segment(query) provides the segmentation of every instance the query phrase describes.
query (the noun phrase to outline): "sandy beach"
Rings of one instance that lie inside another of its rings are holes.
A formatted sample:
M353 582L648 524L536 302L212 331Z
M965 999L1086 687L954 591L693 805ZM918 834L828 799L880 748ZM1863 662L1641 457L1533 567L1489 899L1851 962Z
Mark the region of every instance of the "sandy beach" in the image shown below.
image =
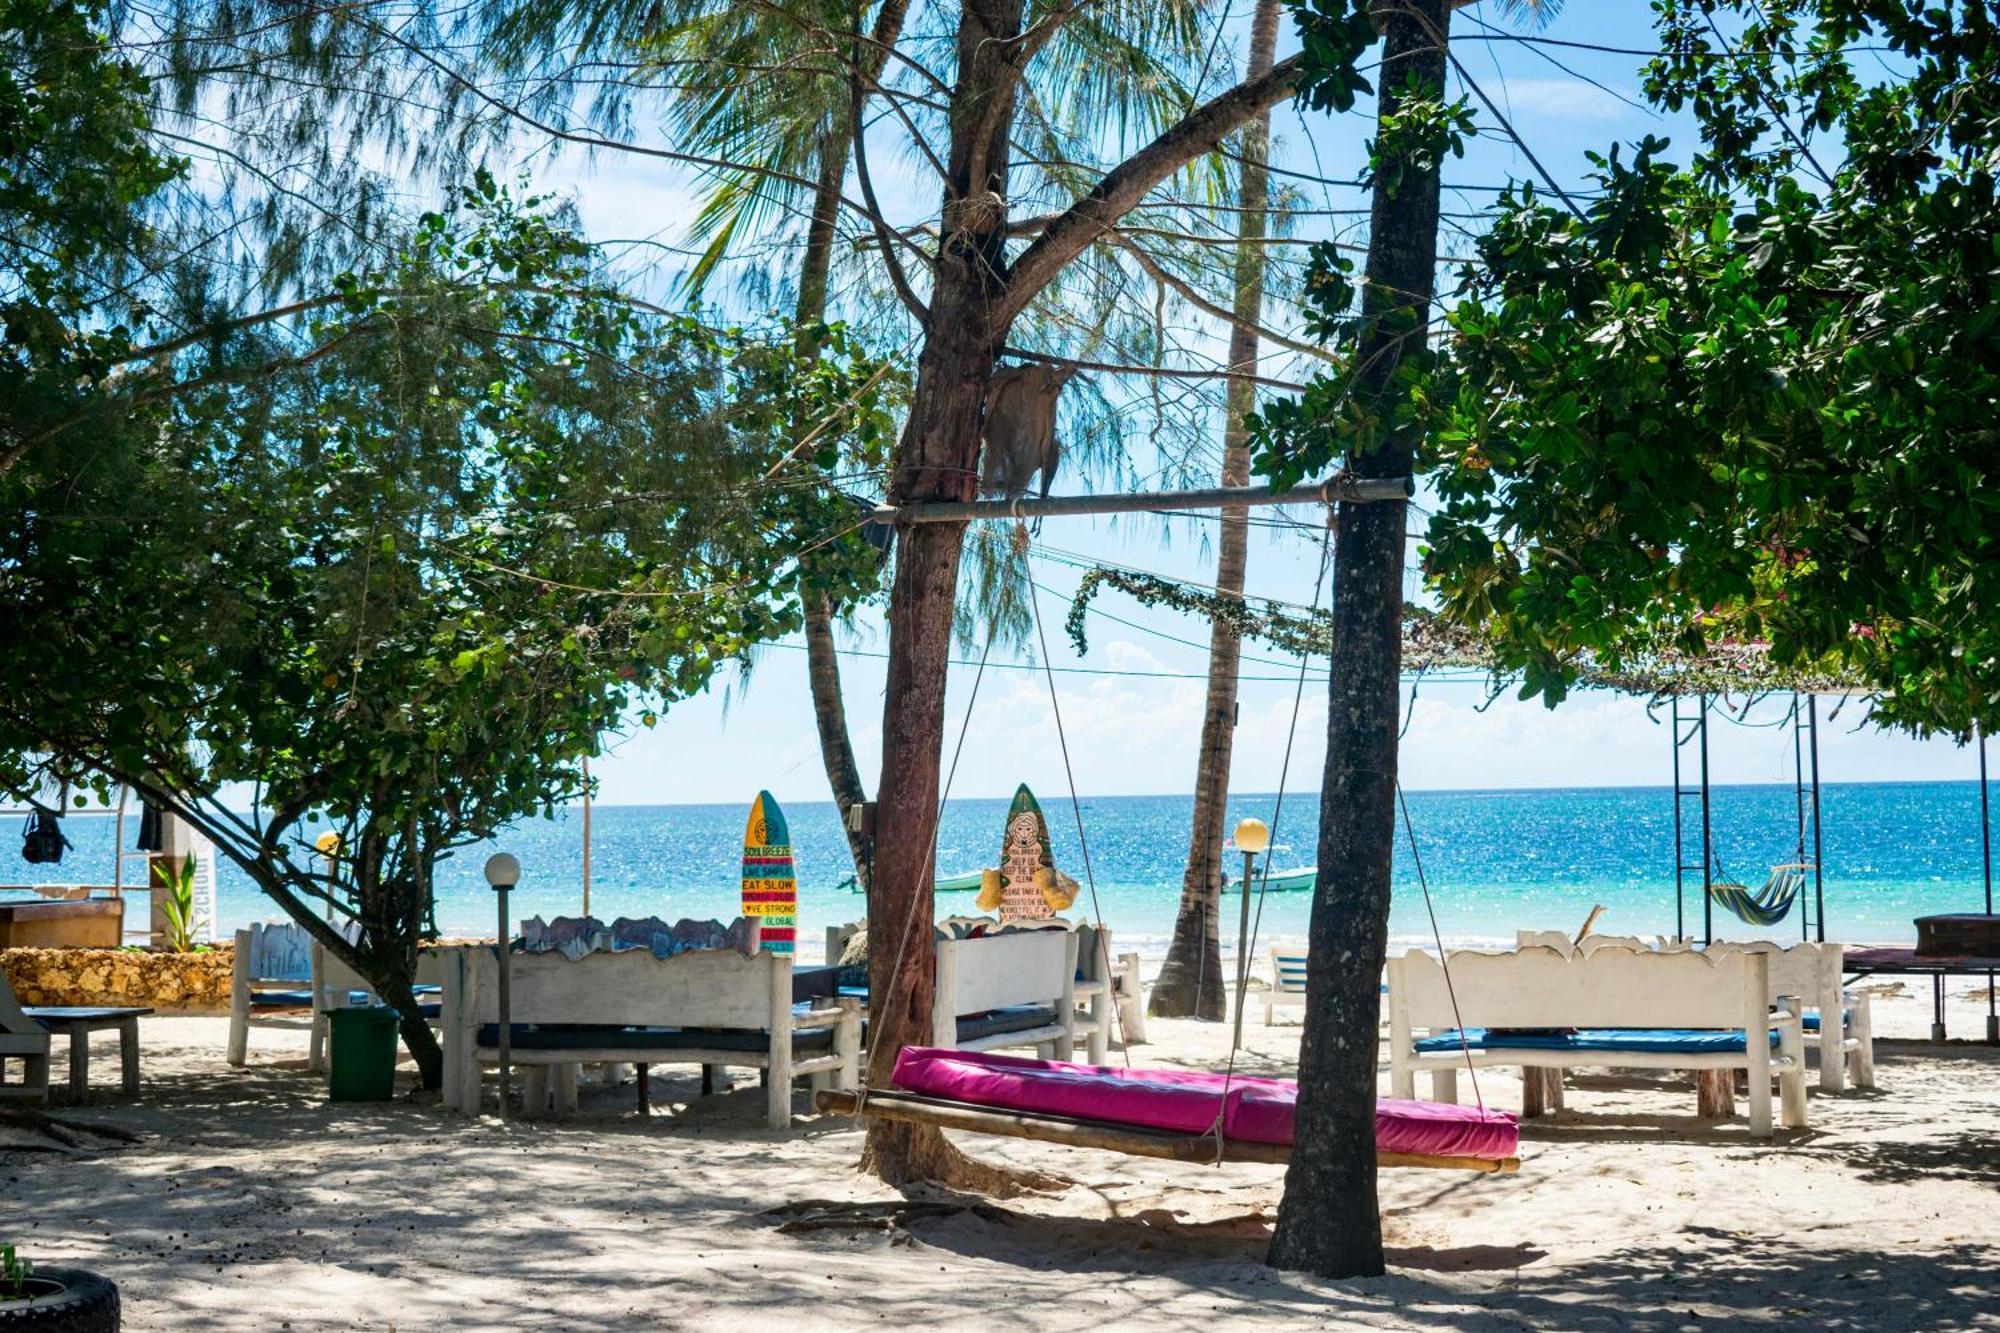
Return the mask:
M581 1115L566 1123L465 1121L416 1103L330 1106L305 1068L303 1027L255 1028L249 1069L225 1065L223 1018L153 1018L144 1023L145 1091L136 1102L104 1096L63 1116L139 1131L139 1145L77 1154L20 1151L0 1140L0 1228L40 1262L88 1264L122 1284L129 1329L680 1328L922 1326L1181 1329L1254 1319L1276 1326L1489 1329L1705 1328L1942 1329L2000 1326L2000 1050L1969 1042L1928 1043L1928 991L1877 996L1879 1090L1811 1096L1811 1130L1756 1146L1741 1121L1698 1126L1687 1087L1610 1075L1575 1078L1565 1113L1526 1126L1517 1177L1401 1170L1382 1176L1393 1273L1380 1280L1334 1284L1273 1271L1258 1263L1283 1187L1278 1167L1197 1168L988 1138L961 1141L980 1157L1055 1171L1075 1183L1061 1193L1000 1201L917 1193L936 1205L883 1227L814 1226L813 1201L905 1201L854 1170L862 1136L849 1121L803 1116L789 1135L765 1131L752 1073L733 1091L702 1099L693 1071L655 1070L653 1115L637 1115L632 1085L588 1091ZM1227 1026L1153 1020L1138 1062L1219 1069L1227 1060ZM1263 1027L1254 1000L1239 1070L1289 1075L1295 1066L1298 1026ZM1977 1038L1986 1006L1953 983L1952 1031ZM1490 1104L1518 1110L1518 1080L1486 1070L1479 1088ZM115 1049L107 1045L93 1067L95 1080L113 1083Z

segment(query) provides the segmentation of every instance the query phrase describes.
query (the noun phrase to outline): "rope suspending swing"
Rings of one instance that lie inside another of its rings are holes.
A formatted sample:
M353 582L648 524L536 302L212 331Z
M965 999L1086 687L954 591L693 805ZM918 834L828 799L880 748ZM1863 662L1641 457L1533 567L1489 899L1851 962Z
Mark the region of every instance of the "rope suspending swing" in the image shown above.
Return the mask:
M1192 1162L1289 1162L1289 1142L1233 1141L1224 1133L1241 1042L1240 1025L1232 1037L1227 1067L1220 1081L1217 1112L1207 1131L1194 1135L1113 1119L1087 1119L1071 1114L1028 1111L999 1102L968 1101L892 1087L873 1092L822 1091L815 1102L824 1111ZM1111 987L1108 947L1083 818L1037 596L1031 605L1081 849L1102 958L1101 972L1114 1021L1123 1024ZM1377 1167L1427 1167L1506 1173L1519 1169L1509 1149L1492 1148L1492 1156L1451 1155L1440 1152L1376 1150ZM1302 654L1272 827L1275 833L1281 815L1311 655ZM1271 868L1267 858L1258 892L1256 925L1239 934L1239 961L1246 961L1259 929ZM886 1007L902 972L907 947L919 923L914 913L906 920L883 1002ZM939 804L939 823L969 726L973 699L969 701ZM1331 558L1331 513L1312 599L1317 608ZM1129 1041L1121 1040L1127 1075L1142 1080L1157 1076L1131 1067ZM1246 992L1247 965L1238 968L1237 1002L1240 1015ZM933 824L931 857L934 861L937 824ZM1482 1097L1477 1115L1487 1117Z

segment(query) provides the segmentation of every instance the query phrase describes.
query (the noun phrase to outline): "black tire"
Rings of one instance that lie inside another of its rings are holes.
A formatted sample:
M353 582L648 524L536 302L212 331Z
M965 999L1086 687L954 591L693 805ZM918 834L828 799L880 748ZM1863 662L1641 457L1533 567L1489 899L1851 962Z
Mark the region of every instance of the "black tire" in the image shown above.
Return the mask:
M14 1302L0 1303L0 1333L117 1333L121 1325L120 1300L117 1286L107 1278L87 1270L37 1266L29 1279L49 1279L63 1284L63 1292L30 1305Z

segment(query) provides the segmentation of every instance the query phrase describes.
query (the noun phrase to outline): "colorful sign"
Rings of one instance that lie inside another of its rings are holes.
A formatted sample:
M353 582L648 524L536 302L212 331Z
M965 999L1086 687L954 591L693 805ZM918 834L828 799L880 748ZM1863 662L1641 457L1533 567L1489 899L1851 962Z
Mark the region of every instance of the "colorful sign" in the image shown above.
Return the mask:
M1020 785L1008 810L999 868L1001 883L999 911L1000 921L1042 921L1054 915L1061 892L1057 882L1046 822L1036 799L1025 784Z
M781 809L768 792L760 792L748 817L741 865L742 915L759 921L761 948L774 954L793 955L796 935L797 885L788 827Z

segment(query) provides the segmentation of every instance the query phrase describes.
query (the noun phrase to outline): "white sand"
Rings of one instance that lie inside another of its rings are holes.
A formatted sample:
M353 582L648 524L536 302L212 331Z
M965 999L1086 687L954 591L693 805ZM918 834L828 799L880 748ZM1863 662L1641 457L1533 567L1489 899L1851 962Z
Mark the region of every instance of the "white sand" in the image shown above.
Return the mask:
M1880 1091L1811 1096L1812 1130L1758 1147L1736 1123L1697 1127L1689 1089L1592 1077L1573 1085L1565 1114L1526 1128L1521 1175L1489 1178L1433 1170L1384 1173L1383 1203L1394 1271L1382 1280L1334 1284L1276 1272L1258 1263L1283 1186L1277 1167L1198 1168L999 1140L963 1140L979 1156L1056 1170L1077 1183L1065 1192L912 1223L908 1230L779 1234L759 1209L800 1200L896 1198L854 1170L861 1135L846 1121L804 1119L790 1135L766 1132L756 1083L705 1100L679 1071L656 1070L654 1116L636 1117L631 1086L589 1094L581 1117L563 1124L466 1122L415 1104L329 1107L303 1067L303 1031L255 1028L248 1071L223 1064L223 1019L159 1017L143 1024L147 1090L137 1103L107 1098L65 1115L143 1130L142 1146L78 1157L0 1151L0 1233L38 1260L95 1266L122 1284L129 1329L846 1328L864 1325L1183 1329L1240 1321L1379 1327L1956 1329L2000 1326L2000 1050L1972 1044L1928 1045L1929 987L1877 1003ZM1221 1067L1227 1027L1155 1020L1135 1062ZM1263 1029L1253 1006L1243 1071L1290 1073L1298 1028ZM1985 1006L1952 981L1954 1035L1982 1036ZM1489 1102L1518 1110L1519 1082L1492 1070L1479 1080ZM108 1042L92 1074L115 1087L115 1056Z

